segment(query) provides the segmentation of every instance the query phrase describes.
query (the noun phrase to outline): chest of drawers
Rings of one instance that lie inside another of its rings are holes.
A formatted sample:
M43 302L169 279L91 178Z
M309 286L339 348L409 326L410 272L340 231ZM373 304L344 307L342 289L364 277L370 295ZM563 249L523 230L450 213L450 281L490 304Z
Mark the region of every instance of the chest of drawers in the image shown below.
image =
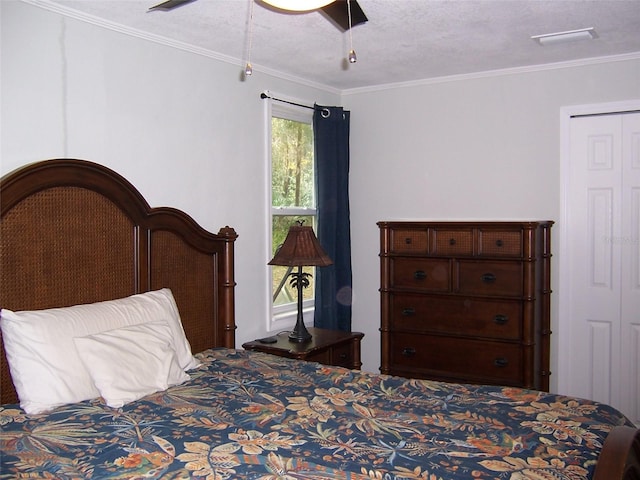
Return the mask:
M545 390L549 389L550 311L550 231L553 221L526 222L379 222L380 235L381 297L381 373L418 378L426 378L463 383L480 383L517 386Z

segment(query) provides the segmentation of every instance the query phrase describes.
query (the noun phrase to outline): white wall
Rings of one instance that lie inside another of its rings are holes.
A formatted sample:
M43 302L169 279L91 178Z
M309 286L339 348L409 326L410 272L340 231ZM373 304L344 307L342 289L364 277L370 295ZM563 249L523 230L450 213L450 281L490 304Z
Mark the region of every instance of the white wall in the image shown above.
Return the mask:
M32 161L63 157L87 159L110 167L132 182L152 206L170 206L183 209L206 228L215 232L225 225L233 226L239 235L236 245L236 282L237 345L265 335L268 295L263 269L267 262L265 189L264 122L264 102L258 94L266 89L313 103L339 104L339 95L256 73L245 83L239 80L243 65L233 65L82 22L16 0L1 0L0 4L1 28L1 175Z
M351 198L354 283L354 330L365 331L367 346L363 350L364 369L374 370L379 367L379 303L376 296L379 285L379 237L376 222L382 220L411 219L538 219L560 221L560 108L567 105L588 104L640 98L640 59L584 66L452 81L345 95L342 102L352 111L351 150ZM552 326L557 332L558 244L559 229L557 224L552 231L552 288L557 291L552 298ZM552 372L557 371L557 335L552 337ZM552 374L552 390L556 380Z
M236 244L237 316L236 344L264 335L267 294L261 266L266 263L264 154L263 149L263 105L258 92L268 89L313 103L341 104L336 94L257 73L246 82L239 81L240 67L73 20L14 0L0 0L2 55L0 173L4 174L21 165L45 158L72 157L89 159L113 168L134 183L153 206L168 205L184 209L206 228L214 231L228 223L241 234ZM379 273L377 220L399 219L560 219L560 107L640 98L640 59L566 68L465 79L373 91L348 92L341 100L352 112L351 139L351 200L354 288L354 330L366 332L362 351L365 370L379 370ZM557 289L559 272L554 258L553 287ZM552 322L559 322L555 303ZM552 247L558 245L556 228Z

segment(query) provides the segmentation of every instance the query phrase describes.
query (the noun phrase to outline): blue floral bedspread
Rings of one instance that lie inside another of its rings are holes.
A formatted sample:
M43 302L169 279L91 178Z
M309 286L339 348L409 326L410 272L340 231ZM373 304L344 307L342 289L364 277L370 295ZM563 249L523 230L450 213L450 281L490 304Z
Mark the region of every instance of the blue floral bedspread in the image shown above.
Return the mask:
M259 479L368 479L391 480L420 479L587 479L592 475L598 454L609 430L615 425L632 424L613 408L592 402L515 388L450 384L385 376L281 358L255 352L217 349L198 355L204 365L191 373L191 381L114 410L97 400L61 407L46 415L28 416L15 405L0 406L0 478L59 479Z

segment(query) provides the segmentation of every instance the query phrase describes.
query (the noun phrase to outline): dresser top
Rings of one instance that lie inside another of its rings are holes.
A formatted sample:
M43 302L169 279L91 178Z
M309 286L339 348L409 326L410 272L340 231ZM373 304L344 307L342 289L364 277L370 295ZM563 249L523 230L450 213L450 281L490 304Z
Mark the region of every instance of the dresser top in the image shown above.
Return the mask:
M418 227L431 226L435 227L439 226L446 227L469 227L473 226L482 227L526 227L551 226L555 222L551 220L463 220L448 221L446 220L392 220L390 221L378 221L377 225L381 227L388 226L400 226L409 227L413 226Z

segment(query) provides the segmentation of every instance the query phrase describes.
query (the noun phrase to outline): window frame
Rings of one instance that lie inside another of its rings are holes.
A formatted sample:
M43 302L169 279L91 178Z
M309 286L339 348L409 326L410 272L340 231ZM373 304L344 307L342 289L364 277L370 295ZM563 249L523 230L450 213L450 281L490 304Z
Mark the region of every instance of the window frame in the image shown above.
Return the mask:
M313 118L313 110L308 108L275 101L268 99L266 103L265 114L265 146L267 171L266 176L267 209L266 248L265 274L267 295L267 331L279 331L289 329L294 326L297 318L297 302L275 306L273 302L272 267L266 264L272 259L272 243L273 235L272 228L274 215L296 215L313 216L316 224L317 218L316 192L314 187L314 208L292 207L273 207L272 202L272 117L281 118L306 123L312 126ZM314 299L303 300L303 310L305 325L313 326L315 301ZM305 104L303 100L285 99L296 103ZM284 99L283 95L273 95ZM312 225L315 229L317 225Z

